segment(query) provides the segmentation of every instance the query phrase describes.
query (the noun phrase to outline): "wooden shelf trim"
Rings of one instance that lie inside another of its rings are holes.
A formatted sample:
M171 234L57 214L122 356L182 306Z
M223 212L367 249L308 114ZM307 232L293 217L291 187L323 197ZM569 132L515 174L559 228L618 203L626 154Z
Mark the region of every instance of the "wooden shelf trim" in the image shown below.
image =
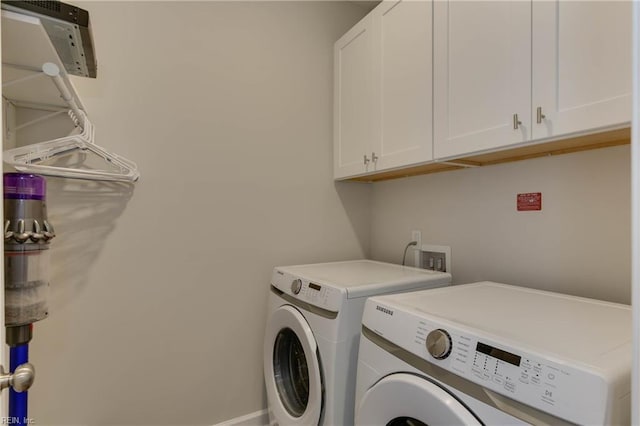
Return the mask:
M631 134L631 129L627 127L618 129L592 134L523 146L482 154L463 157L440 162L432 162L400 169L392 170L369 175L351 178L350 181L369 182L374 182L445 171L456 170L471 167L481 167L508 162L520 161L534 158L572 153L581 151L597 149L630 144Z

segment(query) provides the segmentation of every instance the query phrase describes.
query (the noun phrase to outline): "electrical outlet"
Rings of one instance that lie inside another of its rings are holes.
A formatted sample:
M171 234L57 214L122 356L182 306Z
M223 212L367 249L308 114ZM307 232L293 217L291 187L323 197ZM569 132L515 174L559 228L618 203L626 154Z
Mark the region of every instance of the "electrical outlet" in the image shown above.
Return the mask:
M419 254L421 258L421 262L419 264L422 268L437 271L451 273L451 249L449 246L421 245Z
M421 243L421 231L419 230L412 230L411 233L411 241L416 241L417 243L416 249L420 249L422 244Z
M416 267L420 267L421 261L421 245L422 247L421 238L421 231L419 230L412 230L411 233L411 240L409 241L415 241L417 242L416 246L412 247L414 248L414 260L413 265Z

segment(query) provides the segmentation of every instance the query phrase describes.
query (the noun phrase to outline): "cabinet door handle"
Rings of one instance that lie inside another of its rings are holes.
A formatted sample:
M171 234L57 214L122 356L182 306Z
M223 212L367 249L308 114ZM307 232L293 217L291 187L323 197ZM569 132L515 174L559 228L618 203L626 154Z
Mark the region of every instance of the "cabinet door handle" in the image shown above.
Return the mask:
M366 154L364 156L364 165L367 165L370 161Z
M522 125L522 120L521 122L518 118L518 114L514 114L513 117L513 126L514 130L518 130L519 126Z
M377 161L379 157L374 153L376 152L372 152L372 160L374 163L377 162Z
M543 122L541 121L547 117L542 113L542 107L537 107L537 123L540 124Z

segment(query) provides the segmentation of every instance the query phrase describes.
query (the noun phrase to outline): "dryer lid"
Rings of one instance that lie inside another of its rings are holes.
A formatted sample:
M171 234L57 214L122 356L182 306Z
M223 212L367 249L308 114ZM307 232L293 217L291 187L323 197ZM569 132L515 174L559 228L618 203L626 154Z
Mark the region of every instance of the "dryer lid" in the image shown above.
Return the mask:
M534 349L545 354L607 370L611 361L609 354L622 350L627 351L631 344L631 307L625 305L563 294L491 282L470 283L416 293L382 296L386 305L422 316L438 318L504 339L515 346Z
M347 298L354 298L365 297L378 294L436 287L449 284L451 280L451 274L371 260L362 259L347 261L276 267L274 271L280 271L313 283L334 288L346 293Z

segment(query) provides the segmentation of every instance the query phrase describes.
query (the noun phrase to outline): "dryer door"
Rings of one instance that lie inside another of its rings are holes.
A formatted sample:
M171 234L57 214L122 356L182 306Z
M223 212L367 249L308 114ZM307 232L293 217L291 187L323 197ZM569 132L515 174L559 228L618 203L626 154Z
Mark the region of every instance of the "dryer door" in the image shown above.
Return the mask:
M396 373L388 376L379 381L366 392L361 401L356 414L356 425L379 426L419 426L460 425L473 426L482 424L474 414L456 398L442 388L423 377L404 373Z
M320 420L323 398L322 375L316 340L311 329L302 314L292 306L285 305L273 312L268 321L266 329L264 347L264 362L265 380L269 407L276 421L281 425L317 425Z

